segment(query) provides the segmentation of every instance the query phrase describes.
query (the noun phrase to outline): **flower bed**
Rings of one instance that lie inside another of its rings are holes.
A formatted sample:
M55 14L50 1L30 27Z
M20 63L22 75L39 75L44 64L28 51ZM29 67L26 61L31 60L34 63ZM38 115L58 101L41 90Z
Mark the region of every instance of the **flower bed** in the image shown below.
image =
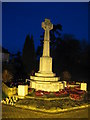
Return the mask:
M61 90L58 92L52 92L37 90L39 91L32 92L32 90L29 91L33 93L33 96L35 93L35 96L42 96L40 97L44 96L42 97L49 97L47 98L52 97L63 97L69 95L67 91L63 90Z
M79 100L79 99L82 100L81 97L79 97L79 96L82 96L82 98L85 96L86 92L82 90L78 90L78 89L76 89L77 87L72 88L72 87L65 87L65 89L61 90L58 91L58 92L48 92L48 91L41 91L41 90L35 91L34 89L31 88L28 90L29 91L29 95L31 95L31 96L36 96L37 97L38 96L38 97L45 97L45 98L55 98L55 97L67 97L67 96L70 96L70 99L75 100L76 99L76 100ZM74 97L72 97L70 96L71 94L77 94L77 99L76 99L76 96L74 95ZM80 95L78 96L78 95Z
M43 92L45 95L49 95L51 93L46 91L45 91Z
M83 97L81 95L77 94L70 94L70 99L73 100L78 101L82 101L83 99Z
M59 92L54 92L55 96L64 96L68 95L68 92L64 90L60 90Z
M35 95L38 96L43 96L44 92L43 94L43 91L39 90L35 92Z
M76 90L77 93L81 95L87 93L85 91L81 90Z

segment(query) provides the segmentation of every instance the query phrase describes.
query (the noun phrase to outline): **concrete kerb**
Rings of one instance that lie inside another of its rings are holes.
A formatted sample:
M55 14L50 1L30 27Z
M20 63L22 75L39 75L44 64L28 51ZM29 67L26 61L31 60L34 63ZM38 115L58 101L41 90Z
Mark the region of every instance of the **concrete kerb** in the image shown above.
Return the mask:
M42 98L38 97L29 96L25 96L25 98L33 99L46 100L48 101L53 100L58 100L65 99L69 99L69 97L59 98L44 98L40 97Z
M23 105L15 105L15 107L23 108L32 110L41 112L50 113L57 113L66 112L74 110L78 110L89 107L90 105L86 104L87 105L83 105L81 106L75 107L64 109L56 108L58 109L50 109L48 110L44 109L40 109L35 107Z
M46 100L48 101L53 100L58 100L65 99L69 99L68 95L67 97L59 98L60 97L56 98L48 98L40 97L28 96L26 96L22 97L24 96L13 95L19 98L20 99L33 99Z

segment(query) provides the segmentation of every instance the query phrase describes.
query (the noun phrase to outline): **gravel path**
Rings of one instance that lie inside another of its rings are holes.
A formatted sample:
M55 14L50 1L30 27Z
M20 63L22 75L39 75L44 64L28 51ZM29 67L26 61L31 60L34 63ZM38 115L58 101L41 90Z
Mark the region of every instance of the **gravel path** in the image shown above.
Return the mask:
M88 118L88 108L83 109L79 110L76 110L68 112L55 114L51 114L39 112L29 110L25 109L17 108L12 106L4 105L3 103L2 108L2 118Z

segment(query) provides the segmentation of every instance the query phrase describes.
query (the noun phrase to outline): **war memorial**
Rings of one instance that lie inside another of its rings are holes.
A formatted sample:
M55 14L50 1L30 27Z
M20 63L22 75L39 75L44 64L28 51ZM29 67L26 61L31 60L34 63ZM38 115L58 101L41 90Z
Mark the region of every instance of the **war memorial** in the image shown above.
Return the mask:
M7 87L3 82L2 87L2 89L5 94L7 94L7 98L1 101L4 104L12 105L16 107L18 107L35 110L44 112L55 113L62 112L70 110L80 109L83 108L88 107L87 100L87 83L81 83L77 82L74 84L73 85L67 84L67 81L61 81L59 76L58 78L54 72L53 74L52 67L52 57L50 57L50 30L54 29L53 28L53 25L48 18L44 20L46 21L42 22L42 27L45 31L44 36L43 49L43 53L41 57L40 58L39 67L39 71L32 76L30 76L29 83L30 81L29 85L18 85L18 88L15 87L11 89ZM27 80L26 81L27 83Z
M37 90L39 90L51 92L55 92L61 90L59 89L64 89L62 88L63 84L63 83L59 81L57 81L61 79L58 77L56 77L55 73L52 72L52 58L50 56L50 35L49 31L53 29L53 25L50 21L49 19L45 19L45 22L42 22L42 27L45 31L44 36L43 53L42 57L40 57L40 60L39 69L38 73L35 73L35 76L30 76L30 84L31 88L33 88Z

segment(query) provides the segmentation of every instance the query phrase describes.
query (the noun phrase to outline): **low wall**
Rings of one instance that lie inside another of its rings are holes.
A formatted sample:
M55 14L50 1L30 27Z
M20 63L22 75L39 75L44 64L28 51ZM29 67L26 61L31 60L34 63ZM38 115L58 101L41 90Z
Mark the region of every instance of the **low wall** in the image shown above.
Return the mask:
M7 86L7 85L2 82L2 91L8 96L12 96L17 93L17 88L15 87L11 88Z

